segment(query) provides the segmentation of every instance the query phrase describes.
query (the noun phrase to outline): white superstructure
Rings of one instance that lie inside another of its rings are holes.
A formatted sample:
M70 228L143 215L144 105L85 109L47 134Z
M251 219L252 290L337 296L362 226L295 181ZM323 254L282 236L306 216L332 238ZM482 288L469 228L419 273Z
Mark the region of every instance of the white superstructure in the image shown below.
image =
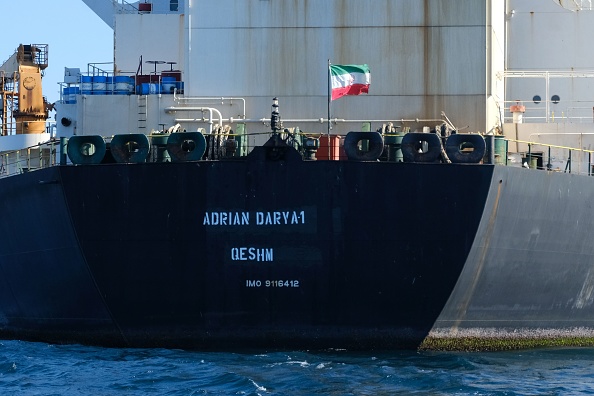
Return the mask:
M457 126L469 131L488 132L500 125L500 111L496 104L503 99L503 84L498 84L493 71L503 69L504 43L504 5L501 1L435 0L414 3L407 0L322 0L314 2L282 2L266 0L177 1L178 11L174 13L172 0L157 0L150 3L130 3L114 1L112 5L115 47L115 64L96 67L115 75L156 74L169 70L179 70L185 90L177 95L133 95L107 99L101 95L80 95L75 103L60 106L59 114L69 119L67 127L58 120L58 131L62 135L135 132L139 128L148 132L179 123L185 130L208 129L220 122L234 126L240 119L250 131L267 130L262 120L269 118L272 97L280 98L284 127L298 126L304 131L326 133L328 98L328 60L334 64L368 64L371 70L371 87L369 95L343 98L332 103L333 134L359 130L369 122L373 131L389 121L414 129L440 124L444 113ZM108 22L110 18L105 13L106 0L84 0Z
M591 153L574 151L570 154L566 147L594 150L594 94L594 55L591 50L591 39L594 35L594 12L589 1L576 1L554 0L548 1L508 0L506 12L507 32L506 71L499 74L499 78L506 82L506 102L502 106L505 121L504 130L507 138L523 141L544 143L564 148L551 147L552 169L568 170L570 158L573 171L588 173L588 164L594 161ZM543 166L548 163L549 147L542 145L530 145L510 141L510 150L526 154L529 150L543 158ZM513 115L509 108L519 103L526 109L522 114L522 123L513 123Z

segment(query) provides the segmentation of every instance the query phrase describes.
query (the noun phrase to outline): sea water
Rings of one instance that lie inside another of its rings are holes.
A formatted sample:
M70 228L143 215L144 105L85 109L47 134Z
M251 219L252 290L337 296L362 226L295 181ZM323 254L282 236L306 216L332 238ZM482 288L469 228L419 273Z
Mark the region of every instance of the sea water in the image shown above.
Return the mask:
M57 345L16 341L0 341L0 394L5 395L341 395L573 395L594 394L594 349L550 349L481 353L400 352L352 352L341 350L331 350L318 352L296 351L206 352L159 349L116 349L70 345Z

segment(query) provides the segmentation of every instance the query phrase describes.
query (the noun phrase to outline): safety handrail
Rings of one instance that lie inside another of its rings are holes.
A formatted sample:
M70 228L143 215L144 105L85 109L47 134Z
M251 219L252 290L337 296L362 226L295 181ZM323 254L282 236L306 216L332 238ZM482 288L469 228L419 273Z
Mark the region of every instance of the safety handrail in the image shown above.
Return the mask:
M505 140L509 142L514 142L518 143L527 144L528 146L527 158L538 157L532 154L532 146L542 146L548 148L548 159L547 166L542 169L552 170L551 159L551 148L555 148L564 150L568 150L568 159L565 166L564 173L572 173L572 152L582 152L588 154L588 176L593 176L592 161L592 153L594 153L594 150L585 149L538 142L521 140L506 138Z

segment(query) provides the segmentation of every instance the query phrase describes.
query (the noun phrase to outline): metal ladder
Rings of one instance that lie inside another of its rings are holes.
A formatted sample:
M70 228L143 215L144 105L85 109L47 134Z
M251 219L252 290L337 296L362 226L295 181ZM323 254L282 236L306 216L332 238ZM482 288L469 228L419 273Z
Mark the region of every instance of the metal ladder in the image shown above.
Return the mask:
M138 127L139 131L143 131L146 129L147 115L148 95L139 95L138 98Z

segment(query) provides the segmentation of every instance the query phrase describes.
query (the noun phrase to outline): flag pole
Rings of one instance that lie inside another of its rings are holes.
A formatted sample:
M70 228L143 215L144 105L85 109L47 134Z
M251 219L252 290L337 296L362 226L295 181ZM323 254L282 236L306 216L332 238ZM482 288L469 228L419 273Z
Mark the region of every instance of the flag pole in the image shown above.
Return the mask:
M328 61L328 112L327 129L327 133L328 155L328 159L331 160L330 156L331 152L330 147L330 138L331 122L330 117L331 119L331 103L332 99L331 92L332 87L331 84L331 63L329 58Z

